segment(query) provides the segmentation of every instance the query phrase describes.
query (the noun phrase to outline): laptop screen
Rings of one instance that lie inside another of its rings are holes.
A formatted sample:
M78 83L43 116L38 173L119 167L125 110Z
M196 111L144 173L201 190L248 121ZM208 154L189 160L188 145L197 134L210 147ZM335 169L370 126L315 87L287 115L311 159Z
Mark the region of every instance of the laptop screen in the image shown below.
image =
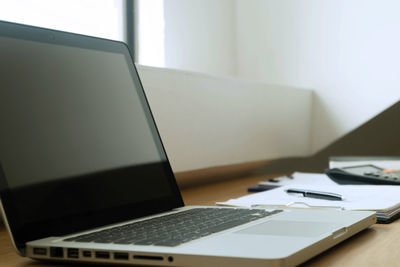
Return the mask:
M183 204L138 77L127 48L122 43L106 40L6 23L0 23L0 129L1 191L2 202L15 239L22 242L50 235L63 234L133 218L174 208Z

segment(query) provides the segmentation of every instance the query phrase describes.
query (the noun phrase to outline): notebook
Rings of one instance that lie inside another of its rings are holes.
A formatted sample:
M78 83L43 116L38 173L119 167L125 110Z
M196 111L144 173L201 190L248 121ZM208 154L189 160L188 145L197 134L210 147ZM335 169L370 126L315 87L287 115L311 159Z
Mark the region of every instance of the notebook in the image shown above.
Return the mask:
M272 209L250 209L215 207L185 207L138 75L127 47L119 42L0 21L0 71L1 75L0 100L0 187L1 209L14 246L19 254L39 260L90 263L184 266L290 266L299 264L375 223L376 219L374 212L322 211L299 211Z

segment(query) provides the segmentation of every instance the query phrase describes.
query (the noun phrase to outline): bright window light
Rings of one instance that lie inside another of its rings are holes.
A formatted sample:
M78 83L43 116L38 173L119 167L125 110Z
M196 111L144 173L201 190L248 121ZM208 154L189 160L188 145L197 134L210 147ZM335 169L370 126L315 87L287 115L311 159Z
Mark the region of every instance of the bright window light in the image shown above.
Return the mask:
M123 40L123 17L122 0L30 0L0 0L0 20L8 21L54 29L77 33L94 36L117 40Z
M164 5L163 0L139 0L138 3L138 59L139 64L160 67L165 67L165 36Z

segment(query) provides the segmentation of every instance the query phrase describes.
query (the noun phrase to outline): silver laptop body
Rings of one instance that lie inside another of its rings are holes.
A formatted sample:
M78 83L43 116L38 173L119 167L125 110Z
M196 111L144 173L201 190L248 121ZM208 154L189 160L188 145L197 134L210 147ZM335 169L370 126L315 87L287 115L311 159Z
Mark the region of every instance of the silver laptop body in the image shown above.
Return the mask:
M377 218L373 212L357 212L330 210L254 210L219 207L185 207L175 180L129 51L124 43L6 22L0 22L0 71L2 85L0 90L0 194L3 217L15 247L20 255L40 260L75 262L178 266L293 266L305 261L375 223ZM250 220L217 230L221 224L230 225L236 218L211 226L212 231L201 233L199 237L192 237L195 230L189 231L190 238L177 241L169 236L167 242L160 236L157 241L147 244L130 241L126 232L118 234L121 242L109 241L109 233L141 226L146 227L152 222L166 218L176 218L175 227L184 219L175 214L184 212L187 218L197 217L193 227L203 224L201 216L191 214L213 214L217 212L229 215L241 214Z
M370 212L359 212L312 210L288 210L272 216L267 219L262 219L174 247L106 244L86 243L74 243L61 241L66 237L49 237L44 239L28 242L26 253L28 257L39 259L56 259L49 256L51 246L62 248L64 257L60 260L69 261L131 264L158 266L294 266L300 264L375 223L375 215ZM47 248L46 255L38 255L34 253L34 248ZM77 257L70 254L71 249L77 249ZM184 209L190 209L195 207L185 207Z

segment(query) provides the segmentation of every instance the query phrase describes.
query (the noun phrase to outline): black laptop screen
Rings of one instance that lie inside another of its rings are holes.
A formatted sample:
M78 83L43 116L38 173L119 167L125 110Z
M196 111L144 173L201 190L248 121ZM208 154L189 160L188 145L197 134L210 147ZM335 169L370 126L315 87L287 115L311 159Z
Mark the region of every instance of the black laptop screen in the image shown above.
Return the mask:
M183 204L135 69L126 47L122 43L5 23L0 23L0 146L2 202L15 237L20 242L49 235L56 235L111 223L173 208Z

